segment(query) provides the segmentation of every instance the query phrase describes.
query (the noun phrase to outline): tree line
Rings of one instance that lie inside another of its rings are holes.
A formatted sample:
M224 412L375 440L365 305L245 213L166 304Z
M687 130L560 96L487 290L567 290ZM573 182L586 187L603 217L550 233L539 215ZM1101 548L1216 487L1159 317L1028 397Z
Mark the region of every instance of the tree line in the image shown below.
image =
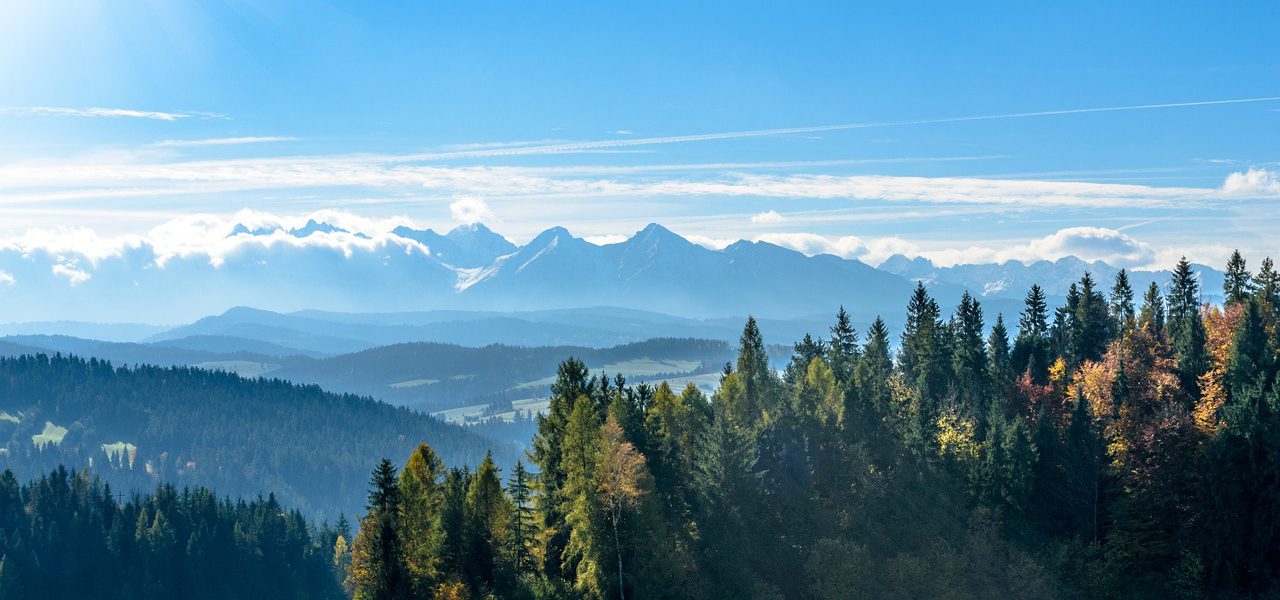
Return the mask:
M179 489L162 483L152 494L121 496L86 471L72 473L61 466L23 486L9 469L0 474L0 599L114 599L345 598L331 560L333 547L349 527L342 521L336 526L311 527L297 509L285 509L273 496L233 502L201 487Z
M491 447L502 464L513 464L518 453L508 446L495 446L479 434L421 413L350 394L332 394L315 385L299 385L278 379L245 379L230 373L186 367L114 366L105 360L59 355L0 356L0 460L0 468L10 468L22 482L64 465L74 470L88 467L118 490L150 490L160 481L186 486L206 486L237 498L272 492L285 505L303 510L308 519L336 519L338 515L359 513L368 466L382 456L405 456L421 440L429 440L450 464L477 464ZM50 425L66 429L61 438L37 444L32 439Z
M1043 290L1033 285L1012 328L1000 314L989 324L978 300L967 294L947 317L922 284L908 301L906 327L895 350L883 320L859 335L842 308L827 336L800 340L784 373L771 369L756 322L748 318L734 363L725 365L718 390L708 398L695 387L628 385L621 377L590 373L576 358L562 362L527 458L504 481L490 458L474 469L446 469L430 447L421 445L399 470L386 459L374 471L366 513L351 544L334 548L346 591L357 599L412 598L1123 598L1276 597L1280 572L1280 387L1276 380L1280 338L1280 281L1269 259L1252 275L1237 252L1228 265L1223 306L1203 305L1198 279L1185 259L1174 269L1167 289L1133 290L1124 270L1106 285L1087 275L1071 287L1062 306L1051 309Z

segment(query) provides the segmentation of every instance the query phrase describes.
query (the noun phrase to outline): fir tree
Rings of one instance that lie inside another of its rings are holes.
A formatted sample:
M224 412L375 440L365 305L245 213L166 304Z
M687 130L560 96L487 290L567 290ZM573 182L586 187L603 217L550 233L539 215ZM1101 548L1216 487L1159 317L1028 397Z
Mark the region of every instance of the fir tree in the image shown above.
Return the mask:
M1116 275L1111 294L1110 311L1116 333L1130 330L1136 324L1135 301L1134 292L1131 286L1129 278L1125 269L1121 269Z
M1252 294L1252 278L1247 269L1246 262L1238 250L1233 250L1226 266L1223 287L1225 304L1234 304L1243 302Z
M535 543L535 537L538 527L533 502L534 491L532 486L533 480L522 461L517 461L506 489L513 510L509 525L508 540L510 561L517 575L522 575L532 570L534 566L533 556Z
M851 382L858 352L858 335L851 322L851 318L842 305L837 313L836 322L831 328L831 337L826 358L827 363L833 370L837 378L843 385Z
M1199 284L1190 264L1184 257L1174 269L1170 291L1167 303L1167 331L1178 361L1178 369L1183 388L1189 392L1198 392L1198 380L1208 367L1208 357L1205 349L1206 333L1200 314L1200 301Z
M1163 338L1166 318L1163 299L1158 284L1152 281L1145 294L1138 321L1139 327L1150 332L1157 338Z

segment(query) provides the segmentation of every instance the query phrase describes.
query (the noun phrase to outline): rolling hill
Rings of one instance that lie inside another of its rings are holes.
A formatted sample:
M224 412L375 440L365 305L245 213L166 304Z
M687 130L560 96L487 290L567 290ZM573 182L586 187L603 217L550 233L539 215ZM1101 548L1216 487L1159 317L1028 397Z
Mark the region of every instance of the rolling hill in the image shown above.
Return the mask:
M75 468L91 467L118 490L153 488L157 481L213 486L222 494L247 497L272 492L283 502L316 517L335 518L339 512L354 515L363 507L370 465L387 456L401 461L420 442L430 443L450 465L475 464L491 449L500 465L514 464L516 448L494 445L475 433L428 416L358 396L327 393L314 386L301 386L279 380L244 379L231 374L183 367L115 367L104 361L30 355L0 359L0 467L13 469L20 479L31 478L60 464Z

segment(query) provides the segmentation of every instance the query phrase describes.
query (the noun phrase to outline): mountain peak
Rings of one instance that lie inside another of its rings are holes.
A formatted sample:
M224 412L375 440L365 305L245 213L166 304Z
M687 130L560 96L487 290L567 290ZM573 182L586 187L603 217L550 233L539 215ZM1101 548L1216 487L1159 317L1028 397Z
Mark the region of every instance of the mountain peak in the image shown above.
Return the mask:
M574 239L572 235L567 229L562 226L555 226L545 230L537 235L528 245L530 246L537 245L544 245L560 239Z
M656 223L650 223L627 240L624 244L631 246L639 245L654 246L658 244L675 244L681 246L687 246L693 244L685 238Z

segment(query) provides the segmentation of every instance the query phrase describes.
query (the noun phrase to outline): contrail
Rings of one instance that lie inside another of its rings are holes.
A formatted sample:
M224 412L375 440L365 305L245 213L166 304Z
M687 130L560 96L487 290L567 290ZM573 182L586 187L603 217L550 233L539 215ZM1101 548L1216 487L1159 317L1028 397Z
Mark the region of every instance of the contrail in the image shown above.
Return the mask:
M938 124L1110 112L1161 109L1280 101L1280 96L1255 98L1216 100L1107 107L1079 108L1044 111L927 119L841 124L739 131L659 137L586 141L480 150L415 154L396 157L395 162L411 162L448 159L566 153L597 149L748 138L845 130Z

